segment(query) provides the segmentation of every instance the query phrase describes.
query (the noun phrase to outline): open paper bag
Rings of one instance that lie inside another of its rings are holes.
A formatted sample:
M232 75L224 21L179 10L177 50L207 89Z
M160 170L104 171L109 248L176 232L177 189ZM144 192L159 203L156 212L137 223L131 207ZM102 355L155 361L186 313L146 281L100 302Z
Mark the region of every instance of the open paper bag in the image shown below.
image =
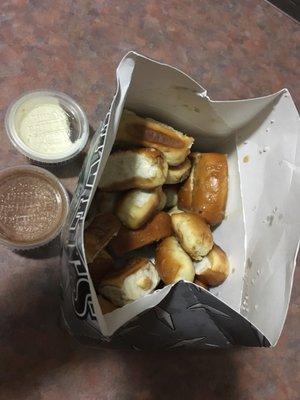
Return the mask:
M281 333L289 304L300 233L300 119L288 90L284 89L277 93L260 98L234 101L214 101L209 98L206 90L188 76L173 67L154 61L131 51L121 61L117 70L117 90L106 118L95 134L82 170L63 234L62 275L62 309L65 323L71 333L84 343L137 349L171 349L183 346L210 347L224 347L232 345L263 346L274 346ZM225 221L214 230L214 239L226 252L229 258L231 272L224 284L208 291L191 283L181 281L163 288L134 302L103 316L97 298L89 273L85 256L83 241L85 217L113 145L123 108L134 111L140 115L154 118L194 137L193 151L219 151L228 153L229 177L229 189Z

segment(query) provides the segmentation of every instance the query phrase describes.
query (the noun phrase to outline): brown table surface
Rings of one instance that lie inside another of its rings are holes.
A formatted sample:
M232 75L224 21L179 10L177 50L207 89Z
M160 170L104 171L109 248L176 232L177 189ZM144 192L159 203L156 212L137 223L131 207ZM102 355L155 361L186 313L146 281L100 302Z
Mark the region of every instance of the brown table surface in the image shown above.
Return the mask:
M69 94L79 101L86 111L92 128L96 128L106 112L115 89L115 68L122 57L128 50L133 49L158 60L177 66L192 76L206 88L212 99L241 99L269 94L285 87L289 88L296 103L300 105L300 26L263 0L242 1L176 0L76 1L42 0L2 0L0 7L0 68L1 168L28 162L11 145L6 136L3 121L7 105L24 91L40 88L53 88ZM287 321L277 347L272 349L246 348L212 351L181 351L170 353L141 353L107 350L92 350L78 345L61 329L59 321L59 244L57 240L52 246L26 255L16 254L4 248L0 250L0 399L88 399L130 400L171 399L273 399L300 399L299 341L300 297L300 269L296 269L295 281ZM82 161L81 157L77 162L53 170L71 192L75 188Z

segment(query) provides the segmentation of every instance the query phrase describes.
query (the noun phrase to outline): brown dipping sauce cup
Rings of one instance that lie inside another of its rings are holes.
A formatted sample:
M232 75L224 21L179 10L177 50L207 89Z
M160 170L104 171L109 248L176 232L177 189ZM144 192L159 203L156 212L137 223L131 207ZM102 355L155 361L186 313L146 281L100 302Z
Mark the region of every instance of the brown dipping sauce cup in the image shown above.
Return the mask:
M42 168L35 166L25 165L5 169L0 172L0 243L14 249L30 249L47 244L59 234L66 220L69 208L69 199L66 191L60 182L54 175Z

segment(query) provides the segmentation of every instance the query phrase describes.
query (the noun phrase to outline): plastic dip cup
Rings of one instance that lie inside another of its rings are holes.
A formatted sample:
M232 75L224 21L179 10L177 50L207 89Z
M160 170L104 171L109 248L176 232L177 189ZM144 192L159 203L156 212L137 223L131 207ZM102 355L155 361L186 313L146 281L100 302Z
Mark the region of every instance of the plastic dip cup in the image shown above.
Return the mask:
M46 90L41 90L24 94L12 104L11 104L6 113L5 122L6 131L13 145L23 154L32 160L43 163L62 163L74 157L80 153L87 143L89 131L89 126L87 118L81 107L71 97L59 92Z
M59 233L66 220L69 207L69 199L66 191L60 182L54 175L40 167L27 165L21 166L13 167L0 171L0 243L15 249L28 249L41 246L53 240Z

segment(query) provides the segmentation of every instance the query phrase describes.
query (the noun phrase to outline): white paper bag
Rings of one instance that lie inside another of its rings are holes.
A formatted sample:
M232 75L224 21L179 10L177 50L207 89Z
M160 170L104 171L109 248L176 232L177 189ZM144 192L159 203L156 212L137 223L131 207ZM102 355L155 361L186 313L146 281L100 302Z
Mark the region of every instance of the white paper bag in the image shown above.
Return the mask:
M285 89L275 94L260 98L236 101L212 101L202 87L188 76L172 67L154 61L130 51L123 59L117 70L117 90L105 122L96 132L72 202L69 217L62 236L63 240L62 270L63 314L69 330L83 342L141 349L174 348L185 345L194 345L198 347L223 347L235 344L254 346L268 346L276 344L283 326L289 303L300 233L300 214L297 209L300 198L300 179L299 172L300 146L298 142L300 131L299 117L289 92ZM231 272L225 283L209 292L191 283L181 281L174 285L170 285L134 302L103 316L89 274L84 253L83 238L84 220L114 142L123 108L130 109L140 115L154 118L194 137L193 151L220 151L228 154L229 174L229 190L225 220L213 232L215 242L225 250L229 257Z

